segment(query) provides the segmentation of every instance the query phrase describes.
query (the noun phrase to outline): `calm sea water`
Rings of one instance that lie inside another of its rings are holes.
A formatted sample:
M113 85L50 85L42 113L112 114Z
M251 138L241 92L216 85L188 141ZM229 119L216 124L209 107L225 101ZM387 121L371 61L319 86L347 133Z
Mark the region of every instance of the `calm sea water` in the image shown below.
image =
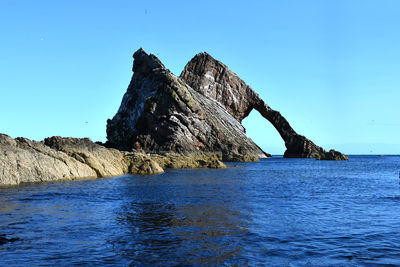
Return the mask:
M125 176L114 178L80 181L22 185L15 187L0 188L0 233L21 240L0 246L0 265L35 265L50 266L80 264L97 265L109 264L124 265L157 265L161 266L180 265L243 265L296 266L300 265L327 266L349 266L385 264L400 265L400 186L399 182L400 156L353 156L349 162L272 158L255 163L229 163L230 168L222 170L170 170L161 175L149 176Z

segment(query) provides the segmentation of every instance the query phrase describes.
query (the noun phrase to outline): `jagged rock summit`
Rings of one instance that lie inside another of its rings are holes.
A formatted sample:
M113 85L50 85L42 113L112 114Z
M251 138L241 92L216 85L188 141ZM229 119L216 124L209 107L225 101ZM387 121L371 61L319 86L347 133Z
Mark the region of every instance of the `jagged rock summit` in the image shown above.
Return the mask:
M139 149L158 152L163 151L186 152L200 151L221 152L224 160L240 160L249 161L268 156L252 140L247 137L241 122L254 108L273 124L285 142L286 148L285 157L302 157L324 159L346 160L346 156L334 150L327 152L303 136L296 133L284 117L278 112L272 109L261 99L259 95L226 66L206 53L201 53L197 55L187 64L179 78L172 74L161 62L156 56L147 54L142 48L134 53L133 76L117 113L112 120L107 120L107 133L108 145L122 150Z

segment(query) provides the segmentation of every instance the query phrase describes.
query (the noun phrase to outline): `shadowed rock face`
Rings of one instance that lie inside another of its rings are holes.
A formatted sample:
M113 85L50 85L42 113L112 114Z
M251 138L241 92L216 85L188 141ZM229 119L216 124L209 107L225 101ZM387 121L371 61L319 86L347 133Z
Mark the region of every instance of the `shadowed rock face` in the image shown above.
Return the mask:
M108 145L122 150L141 149L148 151L171 151L178 152L201 151L215 151L222 152L224 160L234 159L243 160L251 158L266 157L265 153L245 135L244 129L240 122L217 101L193 89L180 79L174 75L152 54L148 55L144 50L140 49L134 55L133 76L117 113L112 120L107 120L107 133Z
M237 121L241 122L254 108L275 127L284 141L287 149L285 152L284 157L314 158L336 160L347 160L347 157L341 153L333 150L327 152L322 148L316 145L310 140L303 136L296 133L289 123L278 111L274 110L265 103L256 92L226 66L206 53L200 53L195 56L185 67L180 77L188 85L203 95L216 100L223 105L226 109Z

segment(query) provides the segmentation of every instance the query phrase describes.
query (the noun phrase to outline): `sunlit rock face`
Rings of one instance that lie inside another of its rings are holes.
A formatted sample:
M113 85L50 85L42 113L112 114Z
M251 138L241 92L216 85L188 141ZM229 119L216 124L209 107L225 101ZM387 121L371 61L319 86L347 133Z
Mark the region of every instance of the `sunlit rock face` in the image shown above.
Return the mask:
M107 121L107 137L109 146L124 150L139 149L158 152L162 151L185 152L200 151L221 152L224 159L244 159L266 157L265 153L250 139L246 136L245 131L239 120L234 116L217 100L204 94L198 90L194 90L181 79L172 74L160 61L156 56L147 54L144 50L140 49L134 53L133 76L117 113L112 120Z
M107 148L98 142L94 143L88 138L78 138L54 136L39 142L20 137L14 139L7 135L0 133L0 185L16 185L21 183L66 180L119 176L125 174L159 174L164 172L164 168L226 168L225 164L220 161L221 153L207 153L201 152L181 154L173 153L148 154L141 151L134 151L126 152L111 148Z
M278 111L274 110L262 100L258 94L225 65L206 53L200 53L195 56L185 67L180 77L183 81L198 92L207 97L214 99L224 106L227 112L240 123L254 108L275 127L284 141L287 148L283 157L313 158L335 160L348 160L347 156L337 151L332 150L328 152L316 145L310 140L303 136L296 133L289 123Z

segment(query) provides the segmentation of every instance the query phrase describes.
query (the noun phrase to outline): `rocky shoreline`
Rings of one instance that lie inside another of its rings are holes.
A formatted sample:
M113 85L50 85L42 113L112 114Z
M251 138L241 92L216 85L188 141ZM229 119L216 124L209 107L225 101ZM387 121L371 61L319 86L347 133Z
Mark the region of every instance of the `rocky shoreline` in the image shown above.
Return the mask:
M22 183L96 178L120 176L126 174L162 174L166 168L226 168L225 164L221 162L222 157L221 153L207 153L203 152L193 153L174 153L168 152L156 154L150 154L143 151L133 151L128 152L106 147L100 144L92 142L89 138L73 138L51 137L39 142L20 137L14 139L4 134L0 134L0 185L16 185Z

